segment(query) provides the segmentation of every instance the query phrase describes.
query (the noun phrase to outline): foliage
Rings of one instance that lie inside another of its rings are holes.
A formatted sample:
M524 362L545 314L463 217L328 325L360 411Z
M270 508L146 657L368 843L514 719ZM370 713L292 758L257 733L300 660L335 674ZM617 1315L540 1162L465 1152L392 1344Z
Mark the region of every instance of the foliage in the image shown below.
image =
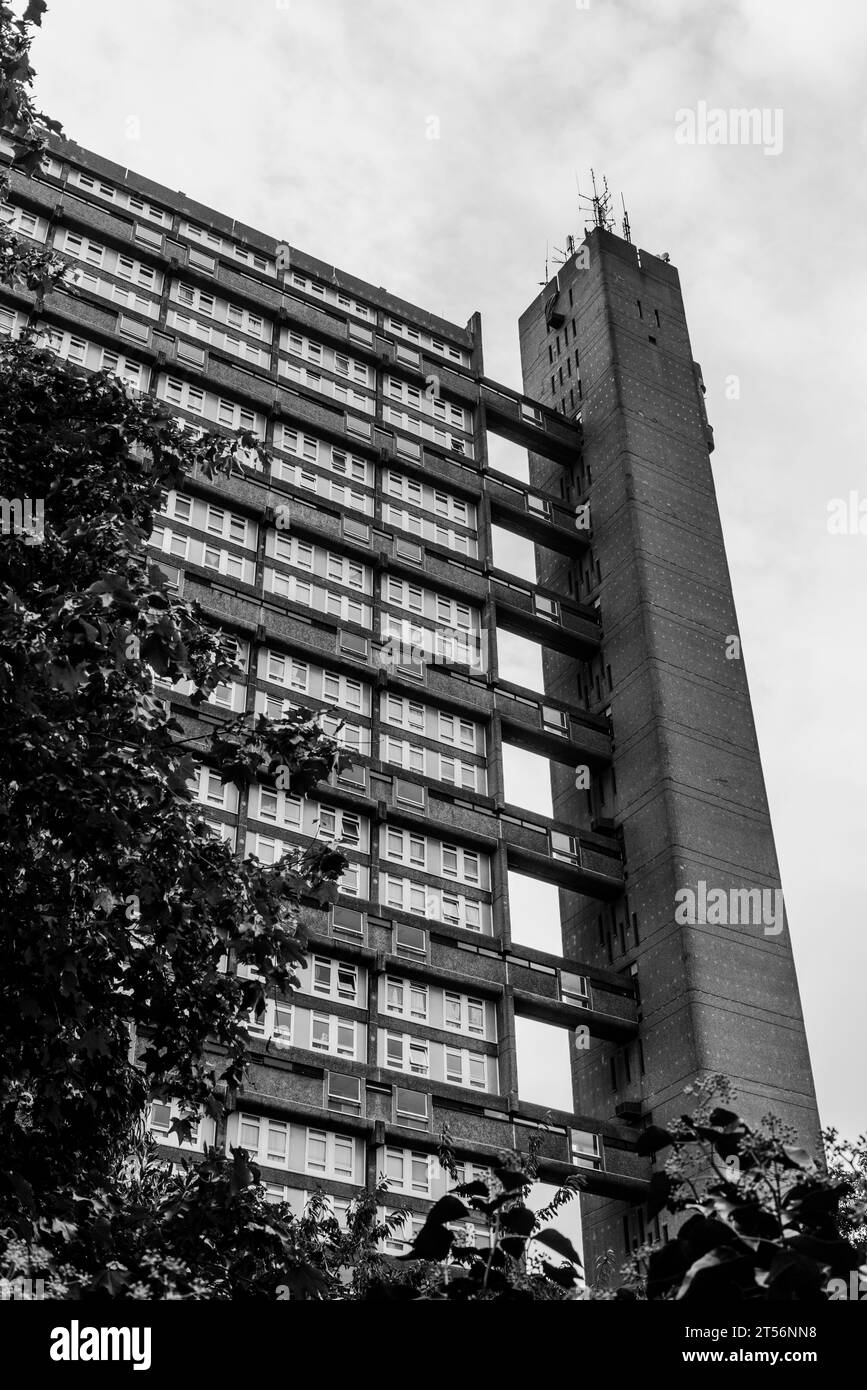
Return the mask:
M487 1301L559 1300L576 1297L578 1255L564 1235L547 1227L523 1202L533 1183L532 1167L516 1155L504 1155L491 1184L477 1182L458 1187L433 1207L408 1256L390 1256L381 1251L386 1238L398 1234L409 1214L403 1207L384 1218L380 1213L388 1197L387 1182L360 1194L350 1205L345 1225L338 1224L322 1191L313 1193L300 1216L287 1205L267 1201L259 1168L242 1148L228 1156L211 1149L202 1159L184 1159L175 1166L158 1156L152 1140L141 1132L111 1182L63 1189L56 1197L51 1220L43 1220L28 1240L13 1237L6 1242L4 1276L44 1280L45 1297L68 1300L213 1300L258 1299L340 1301L482 1300ZM487 1216L491 1249L475 1249L448 1227L472 1213ZM559 1258L527 1260L532 1241Z
M9 6L0 2L0 128L10 136L14 147L13 168L27 176L38 172L42 164L49 132L63 133L60 124L46 116L35 107L29 90L32 85L34 74L29 55L32 40L31 25L39 26L46 7L45 0L30 0L22 18L17 18ZM25 238L19 237L0 224L0 283L12 286L19 285L35 292L40 306L43 295L69 279L67 261L50 248L37 246ZM0 172L0 201L8 197L10 182L8 174Z
M379 1275L372 1271L364 1297L379 1301L434 1300L471 1301L552 1301L578 1297L581 1259L568 1237L546 1222L577 1193L580 1182L576 1175L561 1186L551 1203L537 1214L527 1203L536 1178L543 1130L532 1139L528 1154L502 1154L489 1183L479 1179L458 1185L433 1205L408 1254L381 1262ZM487 1245L477 1246L467 1240L465 1225L474 1216L483 1216ZM445 1130L439 1150L440 1165L454 1177L457 1171L449 1135ZM556 1263L548 1257L549 1252L559 1257ZM401 1265L406 1269L402 1276L396 1272Z
M248 1298L338 1300L363 1296L371 1274L383 1262L377 1246L404 1217L403 1211L384 1222L376 1216L385 1191L364 1192L351 1205L346 1228L340 1228L321 1192L314 1193L300 1216L287 1205L267 1202L258 1169L241 1149L228 1156L212 1150L200 1161L184 1160L176 1167L157 1155L153 1141L141 1133L113 1181L80 1191L70 1186L57 1194L52 1222L43 1222L35 1238L10 1240L6 1246L5 1278L43 1279L45 1297L66 1300L231 1300Z
M169 591L163 571L147 561L144 548L161 495L198 464L206 474L232 466L245 439L190 440L153 401L133 399L114 377L78 374L27 342L0 347L0 488L4 496L44 498L44 537L6 535L0 549L0 710L6 734L0 753L0 829L5 846L0 872L0 995L5 1003L0 1024L0 1132L4 1163L35 1187L71 1173L92 1151L116 1157L149 1088L179 1097L193 1107L213 1105L216 1084L239 1085L246 1055L246 1016L267 989L285 988L303 957L296 924L302 893L323 903L334 898L343 856L319 843L271 868L240 859L208 831L187 784L195 769L191 744L229 781L280 772L287 786L302 795L331 774L338 750L306 710L277 724L260 717L254 730L239 721L188 737L154 692L154 672L170 683L190 679L200 701L232 671L220 638L195 609ZM265 984L227 974L220 960L229 954L261 971ZM226 1052L226 1068L218 1078L204 1051L210 1037ZM130 1028L148 1032L138 1067L129 1060Z
M714 1077L686 1090L698 1099L694 1112L663 1129L651 1125L639 1142L639 1151L651 1155L672 1149L664 1169L653 1174L648 1212L651 1219L664 1209L676 1216L691 1213L670 1241L641 1250L631 1264L627 1289L648 1299L817 1301L826 1299L829 1279L846 1279L864 1259L837 1226L839 1204L847 1195L845 1182L796 1146L794 1133L773 1116L766 1116L757 1127L749 1126L730 1107L733 1089L724 1077Z
M867 1133L861 1135L855 1140L843 1139L835 1128L830 1128L823 1132L829 1176L842 1185L838 1217L839 1233L854 1244L863 1258L867 1262Z
M122 1258L124 1209L130 1197L125 1167L148 1093L177 1097L188 1111L220 1112L222 1094L242 1084L247 1056L247 1018L269 991L291 987L304 950L298 927L300 901L332 902L345 860L338 851L317 842L269 867L239 857L209 832L188 786L198 757L241 786L261 775L303 795L341 765L337 747L307 710L281 721L219 723L211 736L170 716L154 682L189 682L194 706L232 673L232 651L194 605L181 601L144 550L164 494L194 471L211 480L253 465L262 452L254 435L192 437L154 401L136 397L110 373L90 375L62 364L28 336L0 343L0 494L9 502L36 501L40 527L17 530L6 507L0 547L0 711L5 733L0 755L0 1228L8 1248L40 1247L47 1234L96 1250L99 1221L121 1244L103 1250L107 1268ZM29 22L39 23L44 5L35 0L21 22L0 4L0 121L13 131L23 172L37 170L47 130L60 128L37 112L30 101ZM41 292L65 281L66 263L50 266L0 225L0 282ZM226 970L227 961L250 964L262 978L246 979ZM193 1177L194 1207L210 1191L203 1174ZM156 1194L150 1173L140 1192Z

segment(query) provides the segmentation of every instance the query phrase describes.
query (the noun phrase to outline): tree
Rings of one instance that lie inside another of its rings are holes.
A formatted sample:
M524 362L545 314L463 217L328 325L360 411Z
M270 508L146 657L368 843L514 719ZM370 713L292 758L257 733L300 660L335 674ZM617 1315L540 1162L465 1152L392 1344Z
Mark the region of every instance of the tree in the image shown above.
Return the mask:
M665 1167L652 1176L648 1212L651 1218L664 1209L675 1215L691 1213L672 1239L638 1252L629 1267L628 1291L650 1299L820 1301L829 1298L829 1280L846 1281L864 1260L839 1225L840 1202L849 1199L847 1183L796 1145L794 1133L774 1116L766 1116L757 1127L748 1125L731 1108L733 1089L725 1077L714 1076L686 1091L698 1101L693 1112L664 1128L650 1125L639 1142L638 1151L652 1156L671 1149Z
M855 1140L843 1139L835 1128L829 1128L823 1132L829 1176L842 1186L838 1214L839 1232L858 1249L863 1260L867 1263L867 1133L861 1135Z
M98 1206L127 1191L125 1170L148 1093L182 1102L181 1134L196 1111L220 1112L223 1094L242 1083L247 1056L249 1013L261 1007L267 991L291 988L304 950L298 926L301 898L323 905L333 900L345 860L338 850L316 842L271 867L237 856L209 832L188 788L198 757L241 786L267 776L302 796L339 767L341 754L308 710L281 721L224 722L210 735L169 715L154 682L191 682L194 706L232 673L231 646L169 587L165 574L147 558L146 543L164 495L195 470L210 479L254 465L261 448L254 435L192 437L155 402L137 397L109 373L89 375L63 364L29 335L0 343L0 471L4 532L0 540L0 710L5 734L0 754L0 1144L0 1211L8 1240L34 1243L59 1234L53 1255L80 1230L79 1196ZM0 118L13 132L24 171L37 169L46 132L57 125L36 112L30 99L29 22L39 23L44 5L34 0L21 22L0 4ZM67 283L64 259L32 248L0 226L0 281L40 297ZM239 978L226 962L252 965L260 978ZM19 524L34 503L40 518L39 528Z
M128 1158L109 1183L80 1192L65 1188L51 1223L28 1240L11 1238L6 1241L4 1277L42 1280L44 1297L66 1300L225 1301L243 1299L339 1301L364 1297L372 1278L390 1277L379 1245L406 1217L402 1211L382 1220L379 1214L385 1191L364 1192L351 1203L345 1228L339 1225L321 1191L313 1194L300 1216L287 1205L267 1202L258 1169L240 1149L228 1157L213 1150L200 1161L185 1160L177 1171L156 1153L153 1142L141 1135Z
M31 26L39 27L46 8L45 0L29 0L23 19L16 18L13 11L0 0L0 128L11 137L15 150L13 166L24 175L32 175L40 169L50 131L61 135L62 126L37 109L30 94L34 74L29 55L32 39ZM21 285L41 296L68 278L68 262L49 248L38 247L11 232L0 222L0 284ZM5 173L0 176L0 200L8 197L9 179Z
M301 894L324 903L335 896L343 855L318 843L270 868L239 857L211 835L191 797L192 749L240 786L276 773L293 792L304 794L334 771L339 751L307 710L277 724L260 717L253 729L241 717L206 735L173 719L154 691L155 672L166 681L192 680L198 702L232 672L223 643L192 606L169 592L164 573L146 557L145 546L161 496L197 465L210 476L258 447L254 438L190 440L152 401L133 399L116 378L78 374L27 341L0 347L0 486L5 497L44 499L44 537L6 534L0 548L0 706L6 734L0 754L0 825L6 846L0 871L0 995L7 1003L0 1026L0 1126L4 1163L36 1186L55 1183L64 1165L70 1174L92 1152L117 1156L149 1087L177 1096L195 1108L213 1103L217 1081L236 1087L246 1058L246 1017L268 989L285 988L303 955L296 928ZM225 973L222 957L256 966L265 983ZM217 1079L204 1051L211 1037L226 1055L225 1071ZM148 1035L136 1066L128 1055L130 1027Z

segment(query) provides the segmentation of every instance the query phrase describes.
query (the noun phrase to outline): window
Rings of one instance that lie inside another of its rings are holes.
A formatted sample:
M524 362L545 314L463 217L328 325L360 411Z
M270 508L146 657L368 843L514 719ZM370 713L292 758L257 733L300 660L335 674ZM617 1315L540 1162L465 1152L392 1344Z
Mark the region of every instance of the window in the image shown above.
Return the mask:
M427 935L424 929L404 924L396 924L394 928L394 934L395 954L407 956L426 957Z
M425 790L423 786L400 779L395 779L394 786L395 800L397 804L413 809L423 811L425 807ZM411 745L403 745L394 740L388 739L388 746L396 743L402 754L404 748L408 749L411 757L414 753L418 758L420 771L424 770L424 757L423 750L415 748ZM402 756L388 759L403 764Z
M163 1102L154 1100L150 1105L147 1117L147 1128L157 1141L175 1148L179 1147L188 1151L192 1149L202 1151L206 1145L214 1142L214 1123L212 1119L201 1118L197 1121L195 1117L183 1112L177 1101ZM190 1137L181 1143L177 1130L172 1128L173 1123L181 1118L190 1120Z
M481 1089L487 1089L487 1071L486 1060L483 1055L468 1053L469 1073L469 1086Z
M256 1159L263 1163L286 1168L289 1164L289 1126L287 1122L268 1119L241 1112L238 1117L238 1146L244 1148Z
M464 850L463 855L463 873L464 881L474 885L480 883L480 861L477 853Z
M386 699L386 705L385 716L388 721L403 728L415 730L423 732L425 728L425 706L412 701L405 700L398 696L388 695Z
M287 1003L275 1002L274 1007L273 1032L275 1036L286 1041L291 1040L292 1030L292 1005Z
M429 1126L429 1099L426 1093L409 1090L396 1086L394 1102L395 1123L399 1126L422 1130L427 1130Z
M308 688L309 668L307 663L269 651L266 660L266 677L299 692L306 693Z
M446 1028L474 1034L483 1037L485 1033L485 1007L481 1000L468 998L463 995L447 992L444 996L444 1020Z
M368 643L367 639L357 634L341 631L339 635L339 644L341 652L354 658L366 661L368 654Z
M444 1065L446 1081L460 1085L463 1081L464 1070L462 1053L457 1049L444 1048Z
M124 315L120 315L118 324L119 332L125 336L140 342L148 342L150 335L150 328L137 320L129 318Z
M248 1027L250 1032L260 1036L275 1037L284 1042L290 1042L292 1037L292 1004L269 1001L262 1004L259 1011L252 1010L248 1017Z
M396 977L386 977L386 1009L388 1013L400 1015L420 1021L428 1021L428 990L426 986Z
M314 1012L311 1016L311 1050L323 1051L336 1055L354 1059L356 1055L356 1025L354 1021Z
M299 1217L303 1215L305 1194L280 1183L267 1182L264 1184L265 1190L265 1200L271 1205L279 1205L287 1202L292 1207L293 1213Z
M396 1033L386 1030L385 1035L385 1066L391 1068L422 1076L429 1076L429 1045L427 1040L404 1034Z
M154 1102L151 1105L148 1126L150 1132L161 1137L168 1137L172 1120L171 1105Z
M260 786L258 790L258 818L290 828L300 828L302 821L302 806L300 798L294 797L283 792ZM257 815L255 798L251 798L250 814Z
M602 1158L600 1136L594 1133L572 1129L570 1138L571 1158L573 1164L578 1167L597 1169L602 1168Z
M590 1001L588 981L586 977L562 971L560 976L561 990L561 998L563 1002L579 1005L583 1007L589 1007Z
M480 1000L466 999L467 1015L467 1031L484 1036L485 1030L485 1012L484 1005Z
M444 1047L444 1071L446 1081L452 1084L480 1090L488 1090L487 1063L485 1056L463 1049Z
M216 262L215 258L202 252L195 247L188 247L188 261L190 265L209 274L213 274L216 269Z
M319 956L314 956L312 964L311 984L313 993L322 995L354 1004L358 1002L358 966L333 959Z
M205 361L205 351L194 344L191 344L183 340L177 340L177 355L179 360L184 361L195 366L203 366Z
M344 1113L361 1113L361 1078L349 1075L329 1072L327 1084L327 1108Z
M480 856L477 852L462 849L454 845L442 844L441 849L441 871L444 877L453 878L474 886L479 886L481 882Z
M134 239L141 244L159 249L163 248L163 235L152 228L136 223L134 231Z
M363 938L364 932L364 914L358 911L335 905L332 909L332 926L334 931L357 938Z
M331 843L344 843L359 849L361 842L361 823L358 814L346 811L338 811L329 807L319 806L319 833L322 840Z
M567 835L562 832L550 831L552 857L556 859L581 864L580 840L576 837Z
M385 837L385 858L420 869L426 868L427 858L427 849L425 837L386 826Z
M207 804L223 807L225 800L225 788L218 773L212 772L207 772L204 799Z
M431 1163L428 1154L389 1147L385 1151L385 1174L391 1184L395 1185L399 1190L418 1195L427 1196L431 1195Z
M324 1131L308 1129L306 1139L305 1172L355 1181L355 1148L353 1140Z
M538 594L534 596L534 602L535 610L538 615L555 621L559 621L560 609L557 601Z
M338 997L355 1003L357 995L357 966L337 962L337 989Z

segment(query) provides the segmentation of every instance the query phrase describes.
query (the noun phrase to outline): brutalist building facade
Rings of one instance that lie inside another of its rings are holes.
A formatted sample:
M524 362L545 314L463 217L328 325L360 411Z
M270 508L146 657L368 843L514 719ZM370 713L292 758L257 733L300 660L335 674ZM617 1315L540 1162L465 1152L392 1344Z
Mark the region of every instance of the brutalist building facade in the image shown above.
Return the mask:
M341 844L350 861L335 908L304 912L310 947L301 990L256 1020L249 1082L218 1132L203 1121L193 1147L243 1143L259 1160L272 1197L298 1203L319 1187L341 1207L385 1173L392 1206L408 1206L416 1221L450 1183L435 1156L445 1126L466 1178L487 1170L500 1152L539 1139L546 1182L580 1172L586 1256L632 1247L659 1227L643 1218L650 1164L634 1151L642 1128L684 1110L683 1086L712 1070L732 1077L748 1114L776 1110L814 1142L818 1119L787 931L783 922L746 909L777 901L778 873L709 462L710 436L674 268L597 227L520 319L525 395L484 376L480 318L454 325L72 144L56 140L39 178L14 176L7 223L74 259L78 293L49 295L38 315L30 294L2 291L0 330L15 333L34 321L57 354L88 369L107 368L166 404L190 429L255 430L271 454L270 468L242 466L229 481L196 477L168 499L151 543L182 592L237 639L238 674L197 717L183 690L162 691L189 725L301 705L321 711L352 757L350 768L305 800L263 782L242 797L201 764L196 792L217 833L268 863L312 835ZM571 1107L551 1111L520 1096L516 1031L522 1017L563 1029L574 1083ZM548 760L553 816L508 801L504 757L511 747ZM534 543L536 583L495 567L496 530ZM518 636L542 652L537 688L510 680L500 653ZM166 1139L171 1111L155 1104L150 1127Z

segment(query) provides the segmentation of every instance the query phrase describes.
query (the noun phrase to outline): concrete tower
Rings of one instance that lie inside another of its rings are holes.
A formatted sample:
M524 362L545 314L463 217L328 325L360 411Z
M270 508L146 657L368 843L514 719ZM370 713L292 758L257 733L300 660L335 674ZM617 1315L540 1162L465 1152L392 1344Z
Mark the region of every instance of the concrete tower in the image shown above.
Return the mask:
M629 1048L606 1045L575 1054L576 1109L662 1124L685 1110L683 1087L708 1073L723 1073L733 1082L748 1120L772 1111L792 1124L810 1149L818 1144L819 1121L789 934L784 919L778 867L710 460L713 438L705 412L700 368L693 360L677 270L598 226L519 319L524 390L583 424L583 451L569 482L578 527L589 521L591 545L566 558L536 551L541 583L567 586L598 609L603 633L601 650L589 663L549 651L545 660L546 689L564 699L579 689L591 711L610 715L614 756L582 792L562 772L555 775L555 815L622 837L626 891L607 911L590 898L563 900L565 954L604 963L634 978L640 1003L639 1037ZM616 1201L585 1198L585 1234L589 1255L642 1235L641 1217ZM531 483L540 487L556 485L550 462L531 455Z

